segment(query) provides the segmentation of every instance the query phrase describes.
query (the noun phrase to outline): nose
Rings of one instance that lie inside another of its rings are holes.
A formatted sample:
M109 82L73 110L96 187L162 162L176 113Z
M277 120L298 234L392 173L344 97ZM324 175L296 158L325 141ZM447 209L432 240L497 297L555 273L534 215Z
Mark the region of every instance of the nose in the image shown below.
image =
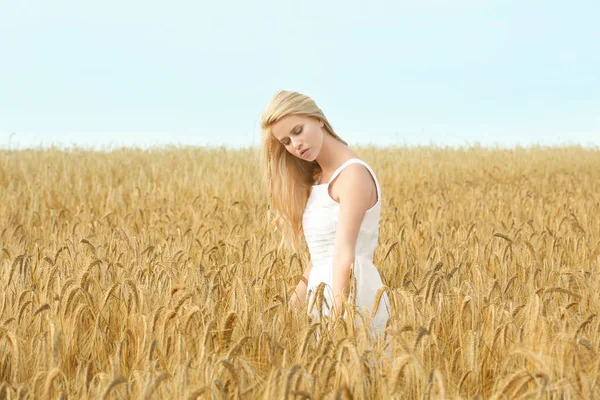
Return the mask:
M297 143L296 140L292 138L293 147L297 149L298 151L301 147L301 143L298 141Z

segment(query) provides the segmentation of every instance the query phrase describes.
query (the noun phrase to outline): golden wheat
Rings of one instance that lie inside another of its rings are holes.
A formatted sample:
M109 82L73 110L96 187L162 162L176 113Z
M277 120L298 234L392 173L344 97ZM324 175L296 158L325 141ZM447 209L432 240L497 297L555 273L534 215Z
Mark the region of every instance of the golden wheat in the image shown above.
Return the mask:
M330 306L321 285L303 312L292 312L287 303L310 258L305 243L297 254L278 246L279 235L266 225L267 205L261 186L258 153L254 150L167 148L146 151L122 149L110 153L50 150L0 151L0 288L0 397L15 398L331 398L590 398L600 391L600 201L600 150L576 147L493 150L475 147L464 149L362 147L356 151L375 169L383 192L379 244L373 257L384 281L372 307L358 311L351 304L356 295L353 287L342 311L348 319L336 321L323 317L321 306ZM392 313L381 340L371 340L367 324L386 296ZM306 314L307 308L317 312L321 322ZM383 346L392 350L393 358L388 358Z

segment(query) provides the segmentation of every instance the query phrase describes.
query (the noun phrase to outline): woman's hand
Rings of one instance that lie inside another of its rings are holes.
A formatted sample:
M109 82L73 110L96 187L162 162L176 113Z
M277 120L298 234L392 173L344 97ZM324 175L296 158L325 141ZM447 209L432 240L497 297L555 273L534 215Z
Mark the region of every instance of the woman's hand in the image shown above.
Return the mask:
M290 299L289 303L290 309L299 309L306 300L307 284L309 277L309 275L313 265L311 261L305 269L302 277L298 283Z

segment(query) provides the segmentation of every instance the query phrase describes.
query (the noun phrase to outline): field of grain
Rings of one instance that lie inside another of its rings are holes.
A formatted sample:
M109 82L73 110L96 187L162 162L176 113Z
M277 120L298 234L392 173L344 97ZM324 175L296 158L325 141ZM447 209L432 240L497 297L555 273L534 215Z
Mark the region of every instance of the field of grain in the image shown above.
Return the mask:
M382 342L370 343L363 330L350 323L312 322L305 313L289 312L286 301L309 260L306 246L296 254L278 247L278 236L267 228L267 201L262 188L257 150L169 148L148 150L125 149L107 153L57 150L0 151L0 398L214 398L273 399L332 398L592 398L600 393L600 149L566 148L497 149L381 148L364 147L354 149L374 168L382 187L383 199L379 243L374 260L388 289L393 311L386 330L393 357L387 360Z

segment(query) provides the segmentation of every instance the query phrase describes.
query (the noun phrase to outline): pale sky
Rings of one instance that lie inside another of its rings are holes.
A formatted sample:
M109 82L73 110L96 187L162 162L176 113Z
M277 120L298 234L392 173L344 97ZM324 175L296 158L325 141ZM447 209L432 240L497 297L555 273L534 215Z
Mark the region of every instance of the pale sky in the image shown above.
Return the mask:
M582 144L600 147L600 4L596 1L350 1L147 1L0 0L0 148L22 148L50 144L104 147L124 145L143 147L166 144L242 147L260 144L260 113L278 89L296 90L311 96L323 110L338 134L350 144L460 146L478 143L489 146Z

